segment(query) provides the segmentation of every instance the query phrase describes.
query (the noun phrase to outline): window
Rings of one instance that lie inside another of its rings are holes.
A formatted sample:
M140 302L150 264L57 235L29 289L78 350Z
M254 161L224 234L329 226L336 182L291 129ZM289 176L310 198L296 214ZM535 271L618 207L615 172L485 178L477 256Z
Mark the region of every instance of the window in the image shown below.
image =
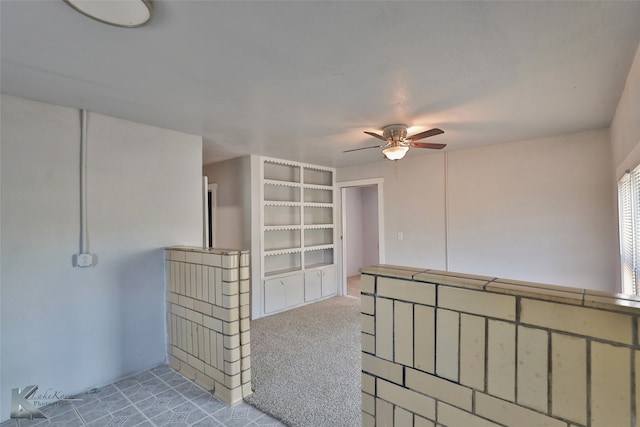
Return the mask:
M618 184L619 208L619 221L620 243L622 271L622 292L628 294L639 294L640 286L640 165L633 170L626 173L621 179Z

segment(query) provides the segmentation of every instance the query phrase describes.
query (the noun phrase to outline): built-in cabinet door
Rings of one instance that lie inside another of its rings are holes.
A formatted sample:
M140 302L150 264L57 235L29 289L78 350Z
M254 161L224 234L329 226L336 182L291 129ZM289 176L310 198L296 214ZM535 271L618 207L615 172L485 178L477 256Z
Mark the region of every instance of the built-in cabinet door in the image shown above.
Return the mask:
M305 273L305 302L312 301L321 298L322 294L322 274L321 270L313 270Z
M304 277L301 273L284 277L269 279L264 281L264 299L265 313L271 313L283 310L304 303Z
M321 280L322 288L322 298L330 295L335 295L337 292L337 285L336 270L335 266L330 266L332 267L327 267L320 270L322 277L322 282Z

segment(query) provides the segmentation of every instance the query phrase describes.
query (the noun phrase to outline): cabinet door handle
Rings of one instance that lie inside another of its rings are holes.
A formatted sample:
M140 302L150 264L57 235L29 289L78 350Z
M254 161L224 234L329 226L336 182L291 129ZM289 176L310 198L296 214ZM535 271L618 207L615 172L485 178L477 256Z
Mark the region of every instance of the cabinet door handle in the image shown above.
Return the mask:
M284 284L283 280L280 280L280 283L283 287L284 285Z

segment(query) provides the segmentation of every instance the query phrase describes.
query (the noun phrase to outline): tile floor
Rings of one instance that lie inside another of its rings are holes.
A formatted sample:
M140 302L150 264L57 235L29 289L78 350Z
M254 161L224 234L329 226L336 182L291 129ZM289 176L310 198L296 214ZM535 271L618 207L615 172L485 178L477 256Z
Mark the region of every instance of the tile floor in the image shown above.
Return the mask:
M86 426L90 427L163 426L173 427L192 426L196 427L217 426L246 427L269 426L285 427L285 425L244 402L230 409L210 394L166 366L159 366L152 369L107 386L84 393L74 397L82 400L70 402L60 402L40 409L48 419L14 419L3 422L0 427L30 426L81 427Z

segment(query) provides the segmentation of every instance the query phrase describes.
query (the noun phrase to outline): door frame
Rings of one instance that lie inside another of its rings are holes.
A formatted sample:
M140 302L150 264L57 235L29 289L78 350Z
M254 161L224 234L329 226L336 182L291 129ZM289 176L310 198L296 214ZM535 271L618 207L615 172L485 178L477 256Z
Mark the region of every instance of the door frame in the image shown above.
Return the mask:
M335 182L341 196L336 200L337 222L338 227L337 234L339 237L339 242L336 246L340 262L338 268L339 283L338 284L338 295L347 295L347 276L346 261L345 238L346 218L343 214L343 207L346 201L346 188L377 186L378 206L378 257L380 265L385 262L384 214L384 198L383 196L384 178L372 178L366 179L349 181Z

